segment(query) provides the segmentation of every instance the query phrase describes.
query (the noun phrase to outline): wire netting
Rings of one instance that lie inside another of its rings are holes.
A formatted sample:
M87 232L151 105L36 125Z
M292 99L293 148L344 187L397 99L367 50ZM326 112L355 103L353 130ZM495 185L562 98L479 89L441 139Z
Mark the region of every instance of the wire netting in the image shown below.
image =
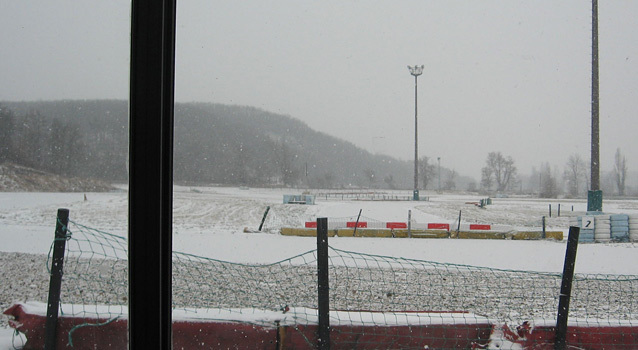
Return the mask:
M555 324L561 280L561 274L507 270L356 253L331 247L329 251L330 301L330 321L336 332L362 332L385 336L396 331L395 326L418 326L438 324L521 324L528 322L538 325ZM270 326L285 324L316 325L317 295L317 251L309 251L275 263L258 265L234 263L178 252L173 253L173 313L201 319L217 320L222 319ZM127 256L127 243L125 238L94 229L71 221L68 228L61 298L61 315L92 316L104 319L114 319L126 315L128 289ZM574 277L569 320L578 324L600 326L621 325L638 326L638 275L580 275ZM410 337L425 336L415 329Z

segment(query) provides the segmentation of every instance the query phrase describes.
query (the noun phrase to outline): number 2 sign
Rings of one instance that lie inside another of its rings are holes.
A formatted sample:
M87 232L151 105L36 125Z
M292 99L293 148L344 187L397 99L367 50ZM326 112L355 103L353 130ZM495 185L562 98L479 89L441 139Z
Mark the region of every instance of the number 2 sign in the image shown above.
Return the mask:
M582 219L581 225L581 229L594 229L594 217L592 216L583 216Z

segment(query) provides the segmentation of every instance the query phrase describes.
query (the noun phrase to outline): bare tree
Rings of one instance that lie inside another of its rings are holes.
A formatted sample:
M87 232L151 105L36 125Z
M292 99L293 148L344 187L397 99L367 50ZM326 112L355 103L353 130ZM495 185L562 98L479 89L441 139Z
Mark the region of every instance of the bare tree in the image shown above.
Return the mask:
M486 166L482 170L482 178L481 182L485 189L489 190L494 182L495 183L497 192L503 192L509 189L510 185L514 183L517 175L517 169L511 156L505 157L499 152L489 152L486 162Z
M370 188L376 188L376 182L377 178L375 173L374 170L369 169L365 169L364 172L366 179Z
M481 180L481 185L484 190L489 191L490 191L494 181L493 178L493 173L492 169L488 167L484 167L481 171L482 175Z
M390 190L391 189L395 189L396 187L396 185L394 183L394 179L392 174L388 175L389 176L384 177L384 181Z
M456 188L456 180L457 172L454 170L449 171L449 172L444 184L444 189L447 190L455 190Z
M13 143L14 127L15 119L13 111L4 106L0 104L0 163L4 161L10 160L14 160L14 147Z
M419 171L421 178L423 189L427 189L428 186L434 178L436 172L435 165L429 163L429 157L425 156L420 159L419 164Z
M567 192L570 197L577 197L581 192L582 184L587 182L587 166L584 161L579 154L572 154L569 158L565 166L563 177L566 182L567 186Z
M290 186L294 185L298 178L299 173L295 167L294 161L296 158L296 156L292 154L291 150L284 140L284 141L278 144L278 160L277 158L281 179L281 180L285 186Z
M560 192L558 187L557 178L552 172L551 166L547 163L543 163L541 167L541 171L543 182L542 180L541 190L539 196L542 198L556 198Z
M621 154L620 149L618 147L615 156L614 177L615 181L618 191L618 196L625 196L625 183L627 171L627 167L626 160L625 156Z
M327 171L322 174L313 178L314 185L318 188L325 189L329 189L334 188L335 175L331 172Z

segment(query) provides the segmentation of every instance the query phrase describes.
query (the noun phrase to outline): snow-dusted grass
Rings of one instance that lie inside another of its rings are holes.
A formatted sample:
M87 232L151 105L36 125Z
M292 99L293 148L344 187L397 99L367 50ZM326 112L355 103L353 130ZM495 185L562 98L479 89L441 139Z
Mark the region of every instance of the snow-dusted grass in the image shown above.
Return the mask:
M401 202L317 200L317 206L282 205L283 194L299 194L302 190L221 188L217 187L176 187L174 206L174 250L221 260L245 263L273 263L316 248L316 240L312 238L280 236L274 232L280 224L300 226L307 220L315 220L318 216L331 218L356 217L360 209L365 217L381 221L405 221L411 209L413 221L422 222L447 222L453 224L461 211L462 222L469 222L510 225L518 229L541 230L541 216L547 216L548 230L560 230L567 234L569 216L581 215L587 206L584 200L548 200L517 198L493 199L493 204L484 209L465 203L478 201L481 197L475 196L430 194L429 202ZM82 193L0 193L0 307L5 308L14 302L31 300L44 301L48 280L44 264L53 236L57 208L70 208L71 219L79 223L125 237L127 228L127 194L124 188L121 192L86 194L87 202ZM330 245L338 249L380 255L495 268L558 273L562 271L566 242L489 240L356 238L336 237L330 239ZM604 244L583 244L579 246L576 273L631 274L638 275L638 243L608 243ZM604 202L606 213L638 213L638 200L621 201ZM272 207L265 233L244 233L243 228L257 229L266 206ZM10 348L10 329L0 332L0 350ZM552 203L553 217L548 217L548 205ZM563 216L555 217L559 202ZM3 318L1 327L7 323Z

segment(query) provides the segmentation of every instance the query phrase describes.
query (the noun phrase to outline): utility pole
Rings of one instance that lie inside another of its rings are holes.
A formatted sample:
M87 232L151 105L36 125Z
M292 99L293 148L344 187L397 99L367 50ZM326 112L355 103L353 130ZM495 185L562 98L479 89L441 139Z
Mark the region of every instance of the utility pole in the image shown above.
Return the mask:
M418 76L422 74L424 67L424 65L419 66L415 65L416 66L408 66L411 75L413 75L415 79L415 144L414 167L414 181L413 200L417 201L419 200L418 177L418 122L417 93L418 89L417 80Z
M598 48L598 0L592 0L592 80L591 84L592 88L591 93L591 181L591 187L588 193L588 211L602 211L602 192L600 189L600 165L599 142L599 71Z

